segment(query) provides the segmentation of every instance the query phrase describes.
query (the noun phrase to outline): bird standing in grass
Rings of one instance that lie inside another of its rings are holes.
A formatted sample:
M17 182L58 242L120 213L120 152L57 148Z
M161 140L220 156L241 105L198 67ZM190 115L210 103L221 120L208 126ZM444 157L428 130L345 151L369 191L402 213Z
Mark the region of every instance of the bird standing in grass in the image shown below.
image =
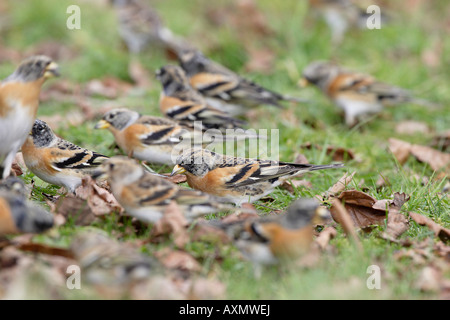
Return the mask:
M213 222L213 226L225 230L237 248L242 252L243 256L249 260L254 264L256 277L260 277L263 265L273 265L294 261L310 251L314 238L314 226L323 223L331 218L329 211L318 203L315 199L305 198L300 198L292 203L283 214L276 216L249 219L228 223L220 223Z
M49 126L42 120L37 119L34 124L30 133L22 147L23 158L28 169L41 179L48 183L64 187L70 192L74 192L77 187L81 185L83 178L88 175L108 157L78 146L70 142L56 136Z
M130 53L135 54L141 53L144 49L150 46L158 47L168 49L175 51L184 46L185 41L179 37L174 35L172 31L164 25L160 17L155 9L147 5L142 0L109 0L114 8L117 16L118 24L118 30L121 37L126 44Z
M186 75L182 68L178 66L168 65L157 70L157 77L160 81L163 88L160 98L160 110L166 116L188 126L196 127L203 131L210 129L217 129L224 133L228 129L239 129L246 125L244 121L236 119L224 112L210 106L201 94L192 88Z
M22 180L10 177L0 182L0 236L11 234L28 233L40 233L45 231L53 226L53 215L41 207L28 200L23 192L26 188Z
M345 115L345 124L351 127L355 125L361 120L370 115L376 114L382 111L384 106L395 105L403 103L410 103L422 105L428 107L436 107L433 103L420 99L416 98L408 91L404 89L377 81L372 76L347 70L333 63L324 61L314 61L304 68L303 77L300 82L303 86L307 84L312 84L319 88L328 98L344 111Z
M179 174L185 174L189 185L193 188L221 197L228 199L237 205L247 202L251 203L263 197L271 192L284 181L298 175L308 172L318 170L343 167L343 164L318 165L289 163L267 160L262 160L228 156L216 153L206 149L194 148L184 151L177 160L177 164L172 171L172 175Z
M9 76L0 83L0 179L5 178L9 176L13 160L16 154L26 139L36 117L38 107L41 88L46 79L59 75L57 64L50 58L46 56L32 56L22 61L17 69Z
M93 178L105 177L111 187L111 190L114 196L128 214L144 222L150 223L154 223L161 219L170 203L174 201L181 210L188 221L192 221L196 218L212 213L223 211L233 210L233 207L221 199L209 195L200 191L182 188L175 184L165 179L152 174L146 170L134 160L120 156L116 156L104 162L93 174Z
M233 115L239 115L244 113L251 108L261 105L271 105L277 107L281 107L281 101L306 102L303 99L291 97L272 91L242 77L223 66L207 58L199 50L183 50L178 57L181 66L189 79L191 86L202 94L206 98L208 103L213 107Z

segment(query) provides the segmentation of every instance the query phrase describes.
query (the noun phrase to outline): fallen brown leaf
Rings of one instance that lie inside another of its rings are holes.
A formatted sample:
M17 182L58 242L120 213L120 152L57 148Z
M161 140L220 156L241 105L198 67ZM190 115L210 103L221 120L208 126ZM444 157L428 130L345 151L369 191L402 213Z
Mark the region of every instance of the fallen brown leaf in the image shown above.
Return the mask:
M296 189L300 187L311 188L312 188L312 184L310 181L301 179L303 180L288 180L283 182L280 186L280 188L287 190L289 193L294 194L296 193Z
M450 154L444 153L429 147L420 145L412 144L398 139L390 138L389 141L389 148L396 158L399 163L401 164L405 163L411 153L415 157L420 161L429 164L432 169L436 171L443 169L444 171L449 172L450 168Z
M415 213L416 212L409 212L410 217L418 224L424 226L426 226L435 233L435 236L439 237L443 242L447 243L450 239L450 230L443 227L429 218L423 215Z
M207 223L198 222L200 223L196 223L190 232L190 241L197 241L213 243L217 243L226 244L231 242L226 232L211 225Z
M389 149L395 157L400 164L401 164L405 163L408 158L410 154L410 152L411 144L407 142L393 138L391 138L387 141L389 141Z
M305 155L301 154L297 154L295 158L294 163L303 164L309 164L309 162L306 157Z
M197 272L201 270L201 266L194 257L187 253L186 252L177 250L175 251L168 248L165 248L156 252L155 251L155 256L166 268L173 269L178 269L193 272Z
M355 229L355 225L352 220L352 217L346 209L336 197L332 201L332 206L330 211L334 220L341 225L345 232L347 236L351 239L358 249L359 250L363 250L358 236Z
M450 130L447 130L434 136L432 142L431 141L431 146L436 148L439 150L446 152L450 147Z
M266 48L257 49L255 48L248 48L248 61L243 68L248 72L258 72L267 74L272 72L274 67L275 57L276 59L275 53L273 50Z
M64 224L68 218L72 219L75 225L85 226L93 223L97 218L89 207L86 200L78 197L72 194L67 194L66 196L62 196L54 203L49 203L52 212L60 216L64 217Z
M66 258L73 259L73 256L70 250L46 245L45 244L35 243L29 242L31 243L23 243L18 245L17 248L22 251L37 253L49 255L65 257Z
M345 190L348 185L352 182L353 178L356 173L356 171L349 175L345 172L344 176L339 179L337 183L336 183L325 192L322 196L325 198L329 198L329 196L336 196L338 195Z
M173 176L172 177L170 173L165 173L167 174L161 174L165 176L166 176L168 180L176 184L178 184L183 183L187 181L187 179L186 175L182 174L177 174Z
M416 287L420 290L426 292L439 292L442 290L450 290L450 282L448 279L444 279L442 271L438 268L432 265L430 265L423 268L416 283Z
M330 240L334 238L337 234L337 230L333 227L326 227L325 229L321 231L317 238L315 240L321 250L325 250L329 244Z
M400 134L405 134L410 135L418 133L423 134L428 134L430 133L430 129L426 123L422 122L409 120L398 122L395 128L395 131Z
M342 202L347 210L355 226L361 228L373 225L377 225L384 224L386 217L386 210L389 213L398 213L399 209L404 202L406 202L409 197L404 194L395 193L394 200L378 200L363 192L355 190L347 190L349 191L344 191L336 198ZM335 211L334 206L332 206L330 210L332 217ZM334 205L337 202L333 202Z
M151 238L169 234L173 236L173 240L175 244L178 248L181 248L188 243L190 239L187 227L189 224L184 215L176 203L173 200L167 207L162 218L157 221L153 226L151 234Z
M129 63L128 68L128 72L130 77L136 85L137 86L143 88L150 88L152 85L152 79L155 78L151 76L149 71L137 60L134 59Z
M326 150L327 155L329 155L332 157L333 161L337 161L354 160L360 161L355 155L353 151L342 147L328 146ZM323 147L317 144L313 144L310 142L308 142L301 145L301 148L309 149L314 148L318 150L322 150L324 148Z
M194 278L190 282L189 290L187 294L187 300L203 300L220 299L224 299L226 295L226 288L225 284L216 279Z
M27 168L24 162L22 153L20 152L16 153L16 154L12 164L12 168L11 169L14 175L19 176L23 174L23 172L27 171Z
M450 172L450 154L444 153L434 149L426 146L416 145L412 145L411 150L411 154L416 157L420 161L429 164L432 169L436 171L442 169L447 172Z

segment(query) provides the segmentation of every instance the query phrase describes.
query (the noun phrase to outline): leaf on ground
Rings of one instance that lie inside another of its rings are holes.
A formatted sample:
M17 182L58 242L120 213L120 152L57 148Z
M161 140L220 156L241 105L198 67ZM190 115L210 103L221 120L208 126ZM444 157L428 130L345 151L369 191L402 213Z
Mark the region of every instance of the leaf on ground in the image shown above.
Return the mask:
M166 268L173 269L177 269L185 271L193 272L197 272L201 270L201 266L197 260L193 256L186 252L178 250L173 250L169 248L165 248L156 252L155 251L155 256Z
M447 172L450 172L450 154L441 152L432 148L426 146L416 145L412 145L411 150L411 154L416 157L420 161L429 164L432 169L436 171L443 169Z
M78 126L84 124L86 119L84 115L81 111L77 110L71 110L63 116L59 114L55 114L51 116L40 116L40 120L44 121L53 129L62 128L70 126Z
M75 190L75 194L68 193L66 196L59 197L55 202L47 201L51 209L51 212L61 215L67 220L68 218L73 219L76 225L90 225L99 216L105 215L115 211L121 213L123 209L111 193L107 190L101 187L99 187L91 177L85 177L82 181L82 185Z
M428 67L433 68L437 68L441 65L443 61L442 57L444 49L443 42L440 41L436 39L429 47L427 47L422 51L421 56L422 62Z
M326 154L332 157L333 161L345 161L352 160L361 161L355 155L353 151L352 150L341 147L332 146L328 146L326 150ZM301 148L310 149L314 148L318 150L322 150L324 148L323 147L317 144L313 144L310 142L308 142L301 145Z
M85 200L87 200L88 205L94 215L99 216L109 214L114 211L122 213L123 209L112 194L112 193L104 188L97 185L96 181L87 175L86 177L82 179L82 185L75 190L76 196Z
M248 52L248 60L244 67L247 72L256 72L268 74L272 72L274 67L274 64L276 56L274 51L270 49L266 48L252 48L252 47L247 50Z
M55 247L43 244L30 242L28 243L22 243L17 246L18 249L22 251L50 255L63 257L71 259L73 259L73 256L70 250L63 248Z
M405 120L398 123L397 123L395 127L395 131L400 134L412 135L417 133L422 134L428 134L430 133L430 129L426 123L422 122L409 120Z
M220 244L218 243L226 244L230 242L228 235L222 230L211 225L206 222L198 221L200 222L196 223L190 231L190 241L197 241L213 243Z
M17 176L21 176L23 173L27 171L27 168L24 161L23 156L21 152L17 152L13 161L11 171L12 169L13 174Z
M186 295L182 291L172 279L166 276L158 275L154 275L149 278L145 281L141 281L133 285L130 289L129 294L132 300L182 300L186 299Z
M432 264L424 267L421 271L415 285L420 290L424 292L439 293L442 298L446 297L448 299L450 296L450 280L444 277L444 272L449 270L444 270Z
M327 227L323 230L322 230L316 238L315 241L318 245L321 250L325 250L328 247L330 240L337 236L337 230L333 227Z
M9 63L13 63L17 65L24 57L22 51L10 48L8 48L4 46L0 46L0 63L8 62Z
M353 178L356 173L356 171L350 174L346 173L339 179L337 183L336 183L332 186L323 194L322 195L323 198L327 199L331 196L336 196L338 195L345 190L348 185L352 182Z
M73 60L78 54L78 51L60 42L52 40L45 41L39 42L34 46L26 51L26 56L37 55L45 55L51 57L55 61Z
M353 242L359 250L363 250L361 244L355 228L356 224L354 222L352 214L346 210L347 206L342 205L340 201L336 197L332 201L332 207L330 208L330 212L334 220L341 225L344 230L346 234Z
M62 293L60 289L65 288L66 274L67 267L76 263L73 259L64 257L60 255L44 254L32 250L31 252L39 253L41 254L30 254L19 249L15 246L10 246L0 251L0 299L26 300L29 299L62 299Z
M394 199L389 205L389 210L387 224L386 229L383 233L382 237L388 240L394 241L397 239L405 232L409 229L409 220L405 215L400 213L400 210L404 203L408 201L410 197L404 193L394 193Z
M167 177L166 179L176 184L180 184L186 182L187 180L187 179L186 175L182 174L177 174L173 176L172 177L170 173L165 173L167 174L161 174Z
M449 173L450 167L450 154L444 153L432 148L425 146L413 144L401 140L390 138L389 141L389 148L396 158L399 163L401 164L405 163L408 158L411 154L418 160L425 163L429 164L432 169L437 171L442 169Z
M138 87L145 88L149 88L153 86L153 82L152 79L155 78L151 76L149 71L137 60L133 60L129 62L128 68L128 72L130 77L136 85Z
M298 191L296 191L299 187L312 188L312 184L310 181L306 180L298 180L295 179L291 180L287 180L282 183L279 187L288 191L289 193L294 194Z
M181 210L177 204L173 200L165 210L163 217L156 222L153 227L151 234L151 238L156 237L163 235L172 235L174 243L178 248L182 248L188 243L190 239L187 227L189 224L186 218Z
M450 238L450 229L445 228L431 219L423 215L413 212L409 212L410 217L419 225L428 227L430 230L434 232L435 236L440 238L445 243L449 242Z
M357 160L352 150L339 147L328 146L326 151L327 155L331 156L334 162L335 161L340 161Z
M216 279L199 278L195 278L191 280L188 280L189 284L189 288L186 299L191 300L200 300L223 299L226 297L226 288L225 284Z
M363 192L355 190L350 190L346 191L343 191L336 199L340 200L344 205L356 227L361 228L373 225L382 225L386 218L386 210L390 213L398 213L399 209L409 198L408 195L396 193L394 196L394 200L378 200ZM335 210L332 205L330 211L334 219L334 215ZM336 202L332 203L336 205ZM394 221L398 222L397 219Z
M445 152L450 148L450 130L447 130L434 136L430 146L442 151Z
M101 96L106 98L113 99L117 98L119 94L123 91L125 91L131 87L131 85L120 80L115 78L107 77L103 79L95 79L91 80L85 85L84 90L85 94L89 96Z
M239 37L245 37L251 35L260 37L265 36L272 35L274 32L268 23L267 19L254 0L235 0L225 7L217 7L216 5L206 11L206 17L211 24L221 27L225 25L236 30Z
M75 225L86 226L84 225L89 225L97 219L97 218L89 207L86 200L78 197L72 194L67 194L66 196L62 196L58 198L55 203L47 202L51 208L51 212L56 214L57 216L65 218L61 221L64 223L69 219L73 221Z
M404 164L406 162L410 155L411 144L407 142L397 139L393 138L389 138L388 143L389 141L389 149L391 152L395 157L400 164Z
M294 163L301 164L309 164L309 162L304 154L298 154L295 156Z

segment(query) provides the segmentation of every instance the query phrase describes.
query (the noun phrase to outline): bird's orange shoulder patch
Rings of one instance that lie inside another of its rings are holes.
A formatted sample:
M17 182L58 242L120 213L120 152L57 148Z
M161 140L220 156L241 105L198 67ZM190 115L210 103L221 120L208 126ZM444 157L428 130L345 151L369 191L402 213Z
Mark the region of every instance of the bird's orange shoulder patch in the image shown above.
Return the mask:
M19 233L19 231L16 226L13 219L11 209L8 203L4 198L0 198L0 235L12 234Z

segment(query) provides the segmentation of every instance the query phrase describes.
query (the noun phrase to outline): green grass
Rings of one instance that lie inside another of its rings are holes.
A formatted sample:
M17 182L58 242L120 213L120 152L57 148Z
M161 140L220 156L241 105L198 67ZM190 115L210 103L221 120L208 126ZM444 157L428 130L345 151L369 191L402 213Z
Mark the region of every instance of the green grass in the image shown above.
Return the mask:
M328 145L351 149L360 160L347 160L345 169L308 174L305 178L312 182L313 188L299 188L296 196L312 197L323 193L346 172L357 172L350 188L363 189L377 199L391 198L394 192L406 192L411 198L403 207L402 212L412 211L428 216L445 227L450 228L450 199L442 190L445 180L435 178L430 167L411 158L401 167L388 150L388 138L394 137L418 144L430 144L433 134L449 128L450 120L450 41L445 28L447 1L436 1L421 12L404 14L400 3L391 6L396 18L380 30L351 31L338 49L331 48L329 31L322 21L315 22L307 11L306 1L290 0L262 0L257 2L275 33L273 37L254 37L253 42L245 44L268 46L277 55L271 74L247 73L247 77L277 91L310 99L313 103L304 105L289 105L283 110L262 106L250 120L250 127L280 129L280 160L291 161L301 152L312 163L328 163L333 160L324 151ZM201 262L203 275L214 274L227 285L227 299L435 299L436 295L422 292L414 286L422 266L394 258L394 253L403 248L378 237L385 227L381 225L370 234L361 234L363 250L359 252L350 244L341 229L331 242L334 252L322 254L322 260L313 268L294 268L281 271L275 267L264 269L261 281L254 281L252 264L242 259L237 249L230 245L216 246L201 242L189 243L185 249ZM73 58L59 61L63 78L83 85L91 79L113 76L129 82L128 67L129 57L117 33L114 13L107 7L93 4L89 1L80 2L82 30L68 30L66 8L73 0L9 1L13 26L2 33L1 45L26 52L44 41L57 41L76 53ZM386 110L359 129L350 130L345 127L338 110L314 88L299 89L296 84L303 69L311 60L333 59L350 68L371 74L383 81L409 89L421 97L442 104L440 108L433 109L407 104ZM209 56L241 73L248 58L245 48L233 26L214 27L205 19L206 7L230 5L230 1L207 1L159 0L153 2L169 28L190 40ZM91 121L79 125L59 128L56 132L67 140L108 155L113 155L115 151L109 148L113 141L111 133L93 130L95 122ZM144 113L159 115L158 104L160 85L155 79L143 95L121 97L123 104ZM94 225L113 234L126 234L123 240L145 239L150 235L148 231L133 235L131 223L118 224L118 217L113 215ZM82 228L69 221L54 233L35 237L36 241L67 248L74 233ZM426 123L433 131L429 134L402 135L395 132L395 125L402 120L414 120ZM270 211L260 203L274 209L285 209L295 197L281 189L271 195L271 204L259 202L255 205L262 214ZM163 53L150 49L138 57L150 73L167 63ZM68 102L47 101L40 106L39 115L66 114L77 107ZM44 202L44 194L56 194L58 188L41 181L27 172L24 181L37 181L33 191L33 201ZM382 290L370 290L366 288L367 267L373 263L382 267ZM435 68L425 65L422 58L424 50L435 47L436 41L441 43L440 67ZM428 229L413 223L403 238L421 240L433 237ZM3 61L0 65L0 78L7 76L14 68L13 62ZM144 253L151 254L163 246L172 246L170 239L164 245L146 244L141 248ZM381 175L389 180L389 185L377 190L375 183ZM432 177L427 185L421 185L412 175ZM307 142L323 146L322 150L301 148ZM89 292L85 296L76 294L76 298L96 297ZM157 171L166 172L171 169L154 167ZM215 250L219 250L220 262L215 259Z

